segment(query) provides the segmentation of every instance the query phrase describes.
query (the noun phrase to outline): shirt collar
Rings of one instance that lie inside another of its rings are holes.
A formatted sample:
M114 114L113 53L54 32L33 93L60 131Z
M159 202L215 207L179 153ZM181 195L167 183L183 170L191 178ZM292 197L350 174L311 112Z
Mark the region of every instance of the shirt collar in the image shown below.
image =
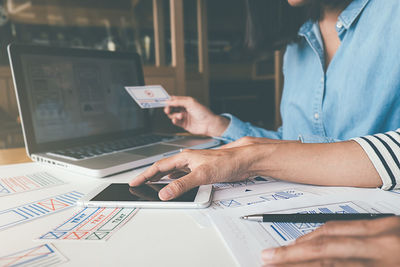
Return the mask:
M368 4L370 0L353 0L342 12L339 16L339 20L342 22L343 26L347 29L349 29L354 22L359 16L362 12L367 4Z
M341 21L343 25L346 29L349 29L350 27L358 17L364 9L367 4L368 4L370 0L353 0L342 12L339 16L339 21ZM312 30L314 22L310 20L309 20L300 27L299 34L301 36L305 36Z

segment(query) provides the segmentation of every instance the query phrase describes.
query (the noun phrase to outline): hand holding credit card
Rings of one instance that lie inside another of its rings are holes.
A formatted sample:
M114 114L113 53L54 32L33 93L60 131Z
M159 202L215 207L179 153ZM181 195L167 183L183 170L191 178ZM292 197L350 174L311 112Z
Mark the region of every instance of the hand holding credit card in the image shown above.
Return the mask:
M130 95L142 109L147 108L157 108L166 106L166 101L170 99L169 95L161 85L151 85L147 86L126 86L125 88Z

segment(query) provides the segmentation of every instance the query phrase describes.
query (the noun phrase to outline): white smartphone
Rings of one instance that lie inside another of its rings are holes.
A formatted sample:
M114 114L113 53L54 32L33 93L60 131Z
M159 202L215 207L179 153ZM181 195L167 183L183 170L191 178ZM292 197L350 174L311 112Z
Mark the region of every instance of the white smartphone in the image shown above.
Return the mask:
M78 201L78 205L89 207L125 207L130 208L132 207L139 208L206 208L211 204L212 196L212 185L206 185L194 188L175 199L168 201L163 201L159 199L158 194L159 191L169 183L150 183L135 187L131 187L126 183L113 183L111 184L105 184L97 188Z

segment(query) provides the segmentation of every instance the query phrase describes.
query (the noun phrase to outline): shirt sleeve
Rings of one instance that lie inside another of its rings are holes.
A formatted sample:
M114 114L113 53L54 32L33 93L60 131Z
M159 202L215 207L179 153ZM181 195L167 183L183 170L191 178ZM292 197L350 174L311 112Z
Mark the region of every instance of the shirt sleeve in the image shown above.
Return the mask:
M364 150L373 164L379 175L382 181L382 189L387 190L391 190L400 188L400 129L395 130L397 131L392 131L385 133L378 134L355 138L351 139L358 143Z
M220 115L230 119L230 123L225 131L220 137L215 137L221 140L227 142L231 142L246 136L258 137L262 137L274 139L281 139L282 134L281 133L281 128L277 131L272 131L257 127L248 122L244 122L232 115L227 113L225 113Z

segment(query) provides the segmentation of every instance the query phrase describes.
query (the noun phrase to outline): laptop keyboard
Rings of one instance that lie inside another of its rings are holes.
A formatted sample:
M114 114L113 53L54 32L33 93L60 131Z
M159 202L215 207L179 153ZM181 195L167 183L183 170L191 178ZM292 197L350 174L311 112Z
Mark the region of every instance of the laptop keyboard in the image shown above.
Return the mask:
M137 136L130 138L122 139L114 140L116 141L103 142L95 144L70 148L62 150L55 151L48 154L70 158L77 159L84 159L111 153L133 148L160 142L170 141L177 138L174 136L151 135L145 135L141 136Z

